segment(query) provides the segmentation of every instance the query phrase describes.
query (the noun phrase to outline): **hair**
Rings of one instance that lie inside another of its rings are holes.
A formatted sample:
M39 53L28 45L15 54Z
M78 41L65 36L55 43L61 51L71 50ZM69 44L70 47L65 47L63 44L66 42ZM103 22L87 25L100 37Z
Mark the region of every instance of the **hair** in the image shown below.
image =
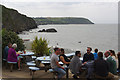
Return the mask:
M90 49L91 52L92 50L92 48L90 47L86 47Z
M55 47L54 49L55 53L59 48L57 47Z
M62 48L61 47L61 52L64 53L64 49Z
M102 52L98 52L98 57L101 58L103 57L103 53Z
M76 51L75 53L76 57L79 53L80 55L80 51Z
M98 51L97 47L94 51L95 51L96 54Z
M109 50L112 54L112 55L116 57L115 51L113 50Z
M120 56L120 52L118 52L117 57L119 57Z
M15 42L12 46L13 48L17 48L17 44Z

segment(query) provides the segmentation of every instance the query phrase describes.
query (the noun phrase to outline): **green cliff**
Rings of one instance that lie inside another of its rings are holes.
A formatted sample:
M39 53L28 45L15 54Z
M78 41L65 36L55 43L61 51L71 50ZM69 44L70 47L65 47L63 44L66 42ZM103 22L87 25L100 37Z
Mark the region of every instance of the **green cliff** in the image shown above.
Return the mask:
M85 18L81 18L71 17L54 17L56 18L48 17L44 18L46 17L35 17L37 18L32 18L36 21L37 25L46 24L95 24L89 20Z
M6 8L5 6L0 5L1 6L2 6L2 28L7 28L5 29L13 31L17 33L18 33L22 31L29 30L30 29L37 28L37 24L35 22L32 18L25 16L27 15L20 14L17 10Z

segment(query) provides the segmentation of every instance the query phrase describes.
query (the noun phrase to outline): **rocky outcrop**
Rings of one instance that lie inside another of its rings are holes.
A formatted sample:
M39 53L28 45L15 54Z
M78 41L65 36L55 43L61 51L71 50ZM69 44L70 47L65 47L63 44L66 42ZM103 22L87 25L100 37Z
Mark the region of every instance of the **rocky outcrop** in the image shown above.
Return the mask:
M31 18L26 16L27 15L20 14L17 10L6 8L5 6L0 5L1 6L2 6L2 28L7 28L5 29L13 31L17 33L28 30L35 28L37 28L37 25L35 21Z
M57 30L53 28L49 28L51 29L45 29L47 30L43 29L38 31L39 32L57 32Z

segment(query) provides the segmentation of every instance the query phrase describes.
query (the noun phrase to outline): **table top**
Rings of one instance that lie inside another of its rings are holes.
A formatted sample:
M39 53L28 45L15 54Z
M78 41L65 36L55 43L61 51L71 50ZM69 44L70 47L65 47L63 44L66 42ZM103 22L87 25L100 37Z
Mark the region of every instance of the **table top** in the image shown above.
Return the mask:
M73 56L76 54L74 53L73 53L64 54L68 57Z
M50 59L51 61L50 56L43 56L41 57L37 57L36 61L37 60L44 61L50 61Z
M32 52L27 52L24 54L20 54L20 56L30 56L35 54Z
M50 64L50 61L43 61L40 63L46 64ZM59 64L63 65L63 64L60 60Z

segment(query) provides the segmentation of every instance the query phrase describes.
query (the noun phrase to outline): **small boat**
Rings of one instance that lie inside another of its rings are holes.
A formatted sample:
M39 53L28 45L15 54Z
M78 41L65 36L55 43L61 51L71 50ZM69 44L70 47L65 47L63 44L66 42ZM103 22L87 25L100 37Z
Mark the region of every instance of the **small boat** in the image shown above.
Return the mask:
M23 41L30 41L30 39L23 39Z

